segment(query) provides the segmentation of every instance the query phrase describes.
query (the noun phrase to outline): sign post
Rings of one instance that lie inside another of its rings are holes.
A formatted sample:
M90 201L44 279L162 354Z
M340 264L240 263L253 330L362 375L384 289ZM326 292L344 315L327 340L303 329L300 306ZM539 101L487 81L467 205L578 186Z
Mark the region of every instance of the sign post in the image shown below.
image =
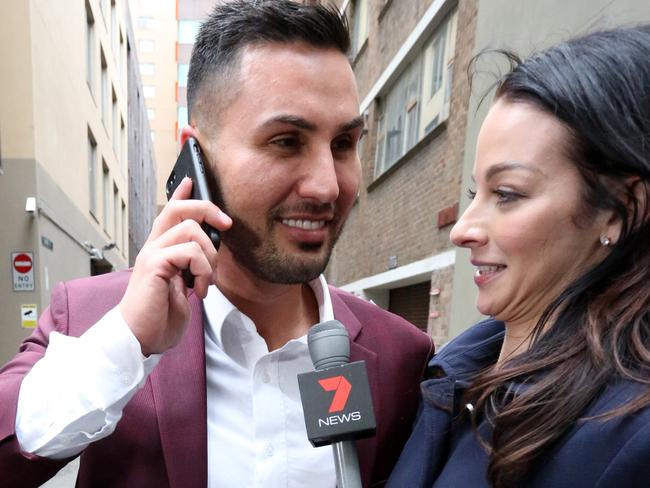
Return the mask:
M11 254L13 282L13 291L34 291L35 287L34 283L33 254L32 252L15 252Z

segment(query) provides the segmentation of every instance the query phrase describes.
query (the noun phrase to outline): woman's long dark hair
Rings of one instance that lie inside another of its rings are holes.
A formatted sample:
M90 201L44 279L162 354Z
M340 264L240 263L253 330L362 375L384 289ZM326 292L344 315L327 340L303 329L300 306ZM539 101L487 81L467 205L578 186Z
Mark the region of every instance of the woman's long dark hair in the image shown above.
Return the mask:
M497 83L496 99L530 104L558 118L569 130L571 142L567 150L583 178L583 206L581 219L588 219L599 210L613 210L622 223L622 233L604 260L568 286L547 309L533 331L530 349L478 376L467 394L476 404L475 413L493 424L492 438L484 440L489 449L488 480L496 487L519 486L534 469L535 462L582 417L589 404L613 381L631 380L639 386L637 396L620 407L597 417L603 421L650 406L650 25L595 33L560 44L520 62Z

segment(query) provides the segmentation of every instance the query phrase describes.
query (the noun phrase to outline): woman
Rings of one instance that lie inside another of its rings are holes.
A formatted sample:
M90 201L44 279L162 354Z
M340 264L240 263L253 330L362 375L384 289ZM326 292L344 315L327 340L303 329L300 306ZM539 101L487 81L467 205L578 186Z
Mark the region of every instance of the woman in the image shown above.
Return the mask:
M387 486L395 487L646 487L650 484L650 195L650 25L593 34L553 47L526 60L501 80L478 139L471 203L450 234L455 245L469 248L476 271L477 309L493 318L476 325L446 346L430 363L429 379L422 384L423 404L414 431Z

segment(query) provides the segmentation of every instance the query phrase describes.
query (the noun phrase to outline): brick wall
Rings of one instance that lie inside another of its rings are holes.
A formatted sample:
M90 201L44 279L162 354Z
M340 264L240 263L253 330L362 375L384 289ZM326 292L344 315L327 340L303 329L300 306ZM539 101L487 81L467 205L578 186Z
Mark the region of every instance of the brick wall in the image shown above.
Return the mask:
M453 221L453 208L459 201L469 90L467 75L467 65L472 54L476 15L476 0L460 0L457 7L458 17L457 26L456 53L453 72L449 117L444 125L435 130L411 150L390 170L375 182L374 172L377 114L376 105L370 104L368 116L368 132L360 147L364 175L360 195L331 260L327 275L332 284L341 285L386 271L390 256L397 256L397 267L446 251L451 248L448 236L451 224L438 229L438 219L440 211L448 224ZM362 100L389 63L434 0L391 1L379 19L381 0L369 0L369 35L367 43L353 63ZM443 295L435 310L439 315L429 323L431 333L442 341L448 329L450 297ZM453 270L449 268L435 273L433 286L450 293Z

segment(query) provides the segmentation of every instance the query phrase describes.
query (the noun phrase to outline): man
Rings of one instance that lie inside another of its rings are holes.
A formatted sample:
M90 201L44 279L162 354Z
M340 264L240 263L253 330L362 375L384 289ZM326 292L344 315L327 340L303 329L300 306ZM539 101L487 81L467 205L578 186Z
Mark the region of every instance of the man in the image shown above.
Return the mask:
M352 69L345 55L350 44L346 27L337 10L284 0L236 1L217 6L200 31L191 60L188 89L191 127L183 130L183 139L193 135L201 146L216 187L221 210L211 202L190 201L191 181L185 179L155 222L133 270L58 285L37 330L0 374L0 467L3 486L34 486L51 476L70 459L82 453L78 484L87 487L173 486L335 487L335 471L330 447L313 449L307 440L296 380L296 374L312 370L305 337L311 325L335 317L349 329L352 360L366 360L378 425L376 437L358 442L361 476L365 487L385 481L406 439L417 408L419 381L432 348L430 339L403 320L327 285L321 274L356 196L361 179L357 146L363 127ZM223 244L217 253L198 222L206 222L222 232ZM195 277L194 291L185 289L180 273L188 267Z

